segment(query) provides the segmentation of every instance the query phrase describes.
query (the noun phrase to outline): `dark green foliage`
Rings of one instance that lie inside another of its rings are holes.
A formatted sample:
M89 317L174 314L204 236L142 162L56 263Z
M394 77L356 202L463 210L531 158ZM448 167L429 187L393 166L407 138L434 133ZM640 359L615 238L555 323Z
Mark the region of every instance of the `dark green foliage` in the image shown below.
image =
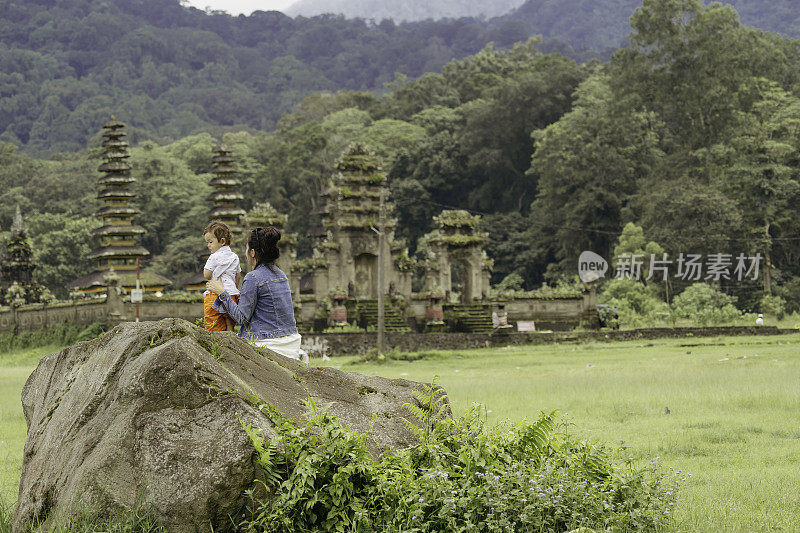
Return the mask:
M408 424L420 438L417 445L376 460L370 457L366 448L367 437L346 428L310 401L311 417L301 427L266 405L259 406L273 420L280 438L267 444L258 430L245 426L255 446L264 476L263 486L251 493L254 500L251 520L241 524L246 531L465 531L568 531L579 527L616 528L625 531L653 531L670 522L669 513L675 501L675 490L667 488L660 473L613 462L611 453L600 445L579 441L560 432L553 414L541 414L537 421L512 428L486 429L478 409L456 420L440 416L447 401L435 383L418 396L423 407L414 407ZM266 489L268 496L255 496Z
M27 218L26 223L32 236L32 246L37 264L34 276L37 281L51 290L56 297L62 300L68 298L67 283L92 271L96 265L84 257L95 247L90 231L99 226L99 222L92 218L60 213L37 213Z
M638 0L615 0L598 4L580 1L530 0L513 13L493 19L461 18L394 24L390 19L379 23L328 15L292 19L278 12L257 12L246 18L182 7L177 0L123 1L71 0L54 3L30 2L5 3L0 12L0 140L20 145L37 154L80 150L112 112L132 127L132 139L137 142L149 137L171 140L201 131L211 131L218 136L234 127L271 128L304 97L319 90L379 90L399 72L414 78L438 70L451 59L474 54L490 42L506 49L535 35L545 35L543 49L585 61L598 49L604 57L626 42L628 18L639 4ZM736 0L731 2L741 13L745 23L795 36L799 33L791 0L772 1L766 9L763 0ZM427 94L431 104L449 101L453 94L430 89ZM379 9L362 10L379 21Z
M582 250L593 250L608 258L630 203L638 192L641 182L658 169L662 154L658 146L658 119L650 113L635 113L616 105L606 77L595 74L577 89L575 106L557 122L533 134L536 150L528 174L532 179L538 177L538 196L532 207L531 220L537 225L529 231L532 240L537 243L543 257L548 258L550 277L556 274L574 274L577 259Z

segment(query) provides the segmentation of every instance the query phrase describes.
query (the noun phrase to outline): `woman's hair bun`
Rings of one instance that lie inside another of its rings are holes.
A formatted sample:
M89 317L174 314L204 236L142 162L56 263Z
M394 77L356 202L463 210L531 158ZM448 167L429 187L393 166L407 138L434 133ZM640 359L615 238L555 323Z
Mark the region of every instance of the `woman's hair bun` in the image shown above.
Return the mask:
M276 243L280 241L282 235L279 229L273 226L270 226L264 229L264 235L268 242L272 243Z
M281 233L279 229L272 226L265 228L257 228L253 229L248 240L248 247L255 252L258 264L272 265L280 256L280 252L277 244L281 237Z

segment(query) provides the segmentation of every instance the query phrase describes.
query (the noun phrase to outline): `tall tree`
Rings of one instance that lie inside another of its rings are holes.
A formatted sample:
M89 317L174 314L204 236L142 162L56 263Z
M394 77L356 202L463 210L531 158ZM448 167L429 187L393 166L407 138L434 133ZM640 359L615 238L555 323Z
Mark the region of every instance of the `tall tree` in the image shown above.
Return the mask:
M582 84L576 93L577 98L574 108L557 122L534 133L536 148L528 173L539 175L539 188L530 216L536 240L549 251L556 264L550 270L557 273L573 273L579 254L585 250L592 250L608 258L625 219L631 217L630 204L644 182L660 170L662 154L658 146L660 125L654 114L621 109L617 106L607 78L599 72Z
M633 98L638 108L655 111L668 128L673 140L668 152L687 161L690 157L700 172L694 177L710 184L715 177L711 147L726 140L736 122L738 110L748 107L748 94L740 91L754 76L763 76L791 86L799 78L796 69L787 58L796 53L797 44L786 42L762 31L741 25L736 10L716 2L706 6L699 0L645 0L631 18L631 47L614 53L612 80L617 93Z
M754 240L753 249L763 254L764 259L763 282L765 292L771 292L772 253L775 234L781 240L792 235L786 232L787 227L793 229L798 213L797 207L800 200L800 99L786 92L773 82L761 79L754 81L752 88L758 98L749 112L741 112L739 119L739 126L731 143L732 164L727 168L725 187L738 203L741 209L746 225L752 229Z

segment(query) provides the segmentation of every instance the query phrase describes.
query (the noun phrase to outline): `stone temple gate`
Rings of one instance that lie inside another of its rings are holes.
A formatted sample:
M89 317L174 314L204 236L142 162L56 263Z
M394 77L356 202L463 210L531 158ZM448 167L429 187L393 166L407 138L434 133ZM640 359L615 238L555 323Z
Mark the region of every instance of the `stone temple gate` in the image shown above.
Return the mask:
M376 158L360 144L355 144L336 162L336 170L325 193L326 205L322 212L322 231L318 232L318 241L310 262L315 294L338 293L357 300L378 298L379 235L377 230L380 213L381 195L386 183L386 179ZM411 266L404 261L408 256L407 249L393 237L397 220L387 215L384 226L386 234L383 265L386 276L386 289L389 294L411 295ZM392 206L386 201L387 212L391 212Z
M438 228L425 236L421 245L427 252L425 263L425 287L428 292L442 291L448 301L452 295L457 294L461 303L467 304L477 300L485 300L490 295L490 278L492 263L482 248L487 237L476 229L480 216L474 216L463 210L446 210L434 218Z

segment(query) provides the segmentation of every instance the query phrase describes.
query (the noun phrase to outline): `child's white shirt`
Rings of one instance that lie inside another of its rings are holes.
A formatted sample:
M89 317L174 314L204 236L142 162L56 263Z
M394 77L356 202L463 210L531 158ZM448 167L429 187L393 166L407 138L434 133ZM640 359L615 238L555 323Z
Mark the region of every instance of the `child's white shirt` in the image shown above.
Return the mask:
M230 247L226 245L221 247L215 252L210 255L205 264L204 269L212 272L212 279L216 280L220 279L229 295L238 295L239 291L236 286L235 278L237 273L241 272L240 263L238 255L232 251ZM205 290L204 295L210 294L210 290Z

